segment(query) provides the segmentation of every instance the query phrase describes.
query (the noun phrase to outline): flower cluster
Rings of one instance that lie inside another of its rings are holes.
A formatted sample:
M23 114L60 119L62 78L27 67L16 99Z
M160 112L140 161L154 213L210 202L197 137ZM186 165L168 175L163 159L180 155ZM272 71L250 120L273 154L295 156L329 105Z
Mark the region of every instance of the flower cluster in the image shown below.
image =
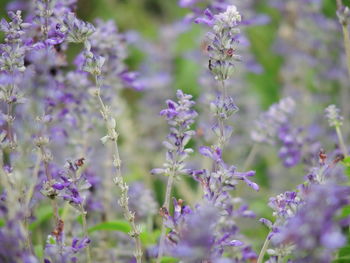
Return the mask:
M264 142L265 143L274 144L278 143L282 146L279 151L279 157L283 160L283 164L287 167L292 167L299 163L301 159L301 150L303 143L303 138L301 135L301 129L293 127L291 123L292 116L294 115L295 109L295 102L291 97L287 97L274 104L265 112L260 115L259 119L255 123L255 127L251 133L251 137L255 142L260 143Z
M236 62L241 60L240 56L236 54L238 41L236 36L241 32L237 27L241 21L241 17L235 6L228 6L225 12L214 15L209 9L205 10L205 17L202 17L195 20L196 23L203 23L213 28L213 32L208 33L207 35L209 43L207 49L210 60L209 61L209 68L217 80L225 80L231 77L234 71Z
M294 255L298 260L302 260L306 262L330 262L333 252L338 248L342 247L345 243L346 239L341 232L340 224L335 218L341 208L350 203L348 198L350 191L349 187L333 185L311 185L301 193L305 204L300 207L296 213L280 231L274 238L276 243L292 243L294 246ZM299 228L299 232L294 230Z
M191 128L191 126L194 122L194 118L197 116L197 112L192 109L194 102L191 95L185 94L180 90L178 90L176 96L177 94L178 103L168 99L167 104L168 108L161 111L160 114L166 118L170 127L170 133L167 138L168 140L163 142L163 145L167 148L166 161L164 164L164 168L159 168L153 169L151 173L156 174L163 174L168 176L171 175L189 174L189 172L184 165L184 161L193 150L190 148L186 148L186 146L189 142L191 138L195 133Z
M341 185L341 181L336 175L336 164L340 161L339 157L328 163L326 154L322 151L319 154L319 167L314 167L306 177L307 181L303 184L299 186L297 191L288 191L273 198L270 198L269 206L274 210L273 215L276 218L273 224L270 220L263 218L259 220L271 230L268 238L272 241L273 247L267 251L271 257L270 260L279 259L292 255L299 262L330 262L332 253L338 248L342 247L345 242L345 238L341 232L341 224L337 217L340 210L350 202L349 196L350 190L348 186ZM294 230L299 228L299 232Z
M329 105L325 110L325 114L328 121L330 127L338 127L342 125L343 123L343 118L340 114L340 109L338 108L333 104L331 105Z
M58 192L57 196L68 202L71 205L82 212L85 212L83 207L85 204L87 190L92 186L87 180L84 173L81 173L80 170L81 164L83 163L83 159L79 159L74 162L68 161L66 165L66 171L59 175L59 180L58 180L52 184L52 188Z

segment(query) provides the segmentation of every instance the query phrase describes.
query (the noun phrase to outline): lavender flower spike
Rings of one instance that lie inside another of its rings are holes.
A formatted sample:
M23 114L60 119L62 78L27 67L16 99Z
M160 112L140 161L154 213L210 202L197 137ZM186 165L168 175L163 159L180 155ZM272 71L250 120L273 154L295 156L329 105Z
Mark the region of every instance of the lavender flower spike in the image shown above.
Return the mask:
M341 127L343 124L343 118L340 114L340 109L339 109L334 105L329 105L325 110L325 115L329 123L329 126L335 128L340 146L343 153L346 157L348 154L348 149L346 145L341 131Z
M241 17L235 6L228 6L225 12L214 15L207 9L205 12L206 18L198 18L194 21L197 23L203 23L212 27L213 28L213 32L206 33L209 43L207 50L209 54L209 68L217 80L225 80L231 77L234 71L235 66L235 62L240 61L241 57L236 54L236 48L238 42L237 37L240 31L237 27L241 21Z
M173 181L176 176L188 173L188 170L185 168L184 161L193 150L190 148L185 148L188 143L195 132L189 127L194 123L194 119L197 115L196 111L192 109L195 103L192 99L192 95L185 94L179 89L176 94L178 101L176 102L168 99L167 104L168 108L161 111L160 114L166 118L170 127L170 132L166 140L162 144L167 148L166 161L163 166L164 168L153 169L150 173L157 174L163 174L169 176L167 184L165 200L162 208L167 211L169 210L170 198ZM163 253L166 229L163 221L161 237L160 238L160 242L157 262L160 262L160 259Z

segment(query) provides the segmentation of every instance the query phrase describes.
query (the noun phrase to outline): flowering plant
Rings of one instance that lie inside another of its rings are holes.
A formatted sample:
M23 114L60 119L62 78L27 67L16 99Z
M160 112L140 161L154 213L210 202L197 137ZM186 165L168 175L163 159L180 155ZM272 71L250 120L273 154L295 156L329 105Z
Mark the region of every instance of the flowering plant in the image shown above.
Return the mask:
M348 80L350 73L349 7L339 0L331 4L315 0L258 1L214 0L179 0L177 7L170 1L144 1L145 6L154 4L167 23L155 22L153 8L135 8L135 1L118 1L118 27L114 20L85 21L81 1L73 0L8 1L8 12L0 22L0 262L9 263L147 262L216 263L348 262L350 258L350 168L348 118L350 114ZM135 21L148 16L142 28L158 27L158 35L151 38L135 30ZM113 8L114 3L92 0L85 3L97 3L98 8ZM170 23L167 12L186 15ZM137 13L130 19L130 10Z

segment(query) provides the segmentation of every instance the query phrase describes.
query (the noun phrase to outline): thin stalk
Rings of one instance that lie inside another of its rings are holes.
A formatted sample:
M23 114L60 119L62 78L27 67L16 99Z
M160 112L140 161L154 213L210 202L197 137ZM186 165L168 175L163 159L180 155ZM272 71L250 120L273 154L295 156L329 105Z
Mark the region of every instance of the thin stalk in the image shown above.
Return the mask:
M24 227L26 230L26 242L28 247L30 247L31 242L30 239L30 231L28 228L28 214L30 210L30 202L32 199L37 181L40 167L41 159L41 158L38 153L36 162L33 170L32 181L32 182L29 187L28 193L27 193L24 206L26 211L26 215L24 221Z
M114 126L112 131L109 123L110 119L112 119L109 112L100 95L100 90L101 86L97 75L95 78L97 88L96 95L98 99L101 113L106 125L107 131L108 129L108 135L112 141L114 145L113 163L116 168L115 183L120 188L121 192L121 197L119 201L121 208L122 206L124 216L129 222L132 229L130 236L134 239L135 243L135 251L134 253L137 263L142 263L142 248L140 238L140 231L135 223L135 217L134 213L130 211L129 207L128 198L128 187L124 180L122 176L121 169L121 161L119 152L118 141L117 142L118 136L116 132ZM110 132L113 134L109 134Z
M7 137L10 143L9 142L9 147L7 152L8 156L8 157L5 164L11 166L11 152L14 151L15 145L13 127L13 123L14 119L13 114L13 108L12 95L15 88L13 72L12 73L12 83L9 88L6 100L7 106Z
M38 153L37 159L35 165L33 169L32 178L32 183L29 188L26 198L25 206L29 211L29 205L31 200L34 193L35 186L37 182L38 177L40 168L41 158L39 154Z
M219 117L218 118L218 122L220 130L220 135L218 144L219 148L223 148L225 140L225 124L223 119ZM227 96L227 91L224 80L222 80L221 83L221 95L220 97L223 103L223 105L225 101Z
M343 33L344 41L344 45L347 59L347 63L349 75L350 77L350 40L348 26L347 28L348 24L346 23L341 23ZM342 0L337 0L337 7L339 11L343 6Z
M256 142L252 147L248 155L248 156L245 161L243 167L243 171L244 171L250 167L253 162L258 151L258 145Z
M83 232L85 237L88 237L87 223L86 218L86 212L83 207L81 204L81 206L82 214L81 212L82 218ZM87 263L91 263L92 262L91 259L91 253L89 244L86 248Z
M266 252L269 245L270 240L269 239L269 234L268 234L264 242L263 246L261 250L258 258L257 263L262 263L264 258L264 256Z
M44 168L45 174L50 185L52 185L53 181L52 175L51 175L49 167L49 163L47 159L46 158L46 154L45 150L43 146L42 146L38 148L40 148L42 160L41 160L44 164ZM57 226L59 222L59 218L58 207L56 198L52 198L54 199L51 199L51 205L53 210L53 214L56 227Z
M346 55L347 66L348 74L349 79L350 77L350 37L348 28L348 24L345 22L339 21L341 22L343 37L345 51ZM348 108L349 108L347 99L349 96L349 92L348 87L344 86L343 85L342 92L342 106L344 111L347 116L349 112ZM340 10L343 6L342 0L337 0L337 9Z
M338 139L340 146L341 149L344 155L347 156L348 154L347 148L340 128L339 125L336 125L335 127Z
M7 122L8 128L7 126L8 133L8 137L11 144L11 148L13 143L14 143L14 139L12 130L12 126L13 122L12 115L13 107L11 102L8 102L7 107L7 116L8 120Z
M171 192L175 174L175 169L173 169L173 172L169 175L166 189L165 200L163 206L166 210L167 211L169 211L170 202ZM164 223L164 219L163 218L162 225L161 234L160 239L158 252L157 263L160 263L160 261L163 255L164 246L166 234L166 228Z

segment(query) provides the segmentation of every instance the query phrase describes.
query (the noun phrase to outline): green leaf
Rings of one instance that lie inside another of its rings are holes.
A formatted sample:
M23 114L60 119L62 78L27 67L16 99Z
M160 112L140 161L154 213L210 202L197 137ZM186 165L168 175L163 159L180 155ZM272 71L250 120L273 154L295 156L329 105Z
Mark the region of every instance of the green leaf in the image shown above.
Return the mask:
M349 263L350 261L350 256L345 257L339 258L338 259L331 261L334 263Z
M345 157L342 161L342 164L347 167L350 167L350 156Z
M341 215L341 218L344 218L350 215L350 205L348 205L346 206L342 209Z
M41 206L37 209L35 214L37 219L32 223L29 226L29 230L31 230L31 231L35 229L44 223L44 222L49 220L52 216L53 215L52 208L50 205L44 205L46 206Z
M344 164L345 169L345 173L350 179L350 156L348 156L344 158L341 163L342 163L343 166Z
M131 231L131 228L128 222L119 220L121 221L115 221L105 222L101 223L89 228L88 231L90 233L97 231L102 231L100 230L109 231L117 231L121 232L128 233Z
M157 231L149 232L141 232L140 237L142 244L146 246L148 245L155 244L160 235L160 230L155 230Z
M344 247L339 250L338 255L339 259L343 258L344 257L350 257L350 245L348 245Z
M114 221L104 222L91 227L88 230L89 234L97 231L117 231L122 232L127 234L132 230L128 222L121 220L116 220L118 221ZM160 231L149 232L143 231L140 234L140 239L143 245L146 245L155 244L160 234Z
M3 227L5 225L5 221L2 219L0 219L0 227Z
M179 260L175 258L169 257L162 257L161 259L161 263L174 263L179 262Z
M82 215L80 214L77 218L76 220L78 223L82 225L83 224Z
M44 255L44 250L43 245L39 244L37 245L35 245L34 248L35 255L40 259L43 259Z

